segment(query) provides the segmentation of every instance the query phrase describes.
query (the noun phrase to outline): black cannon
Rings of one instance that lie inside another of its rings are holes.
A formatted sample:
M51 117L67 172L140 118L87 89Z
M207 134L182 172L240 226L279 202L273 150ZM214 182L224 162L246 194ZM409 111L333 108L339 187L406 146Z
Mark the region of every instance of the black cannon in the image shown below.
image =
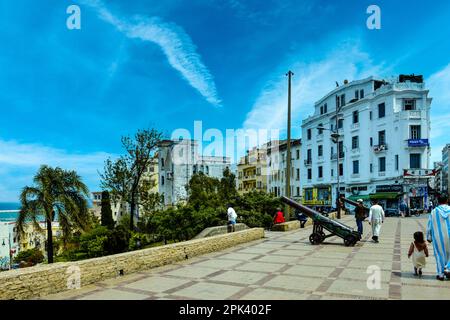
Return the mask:
M309 217L313 220L313 233L309 236L309 241L314 245L322 243L326 238L333 236L338 236L343 239L346 246L353 246L361 239L361 235L356 231L352 228L341 223L324 216L321 214L286 197L282 196L281 200L288 205L300 211ZM329 235L325 234L324 229L331 233Z

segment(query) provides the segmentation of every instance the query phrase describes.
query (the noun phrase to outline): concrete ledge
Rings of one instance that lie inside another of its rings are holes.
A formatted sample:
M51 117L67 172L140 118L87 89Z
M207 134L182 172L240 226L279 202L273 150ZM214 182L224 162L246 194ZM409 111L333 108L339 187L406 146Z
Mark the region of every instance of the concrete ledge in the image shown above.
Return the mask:
M91 284L107 279L117 277L121 272L125 275L185 260L195 256L218 251L240 244L264 238L264 228L254 228L247 230L183 242L152 248L80 261L58 263L8 271L0 272L0 299L31 299L69 290L73 283L80 281L82 287Z
M277 224L272 226L271 231L281 232L285 232L295 230L300 228L300 221L296 220L292 221L286 222L285 223ZM304 225L304 227L311 226L313 225L313 220L309 217ZM335 220L337 216L337 212L331 212L328 217L331 219Z
M271 231L276 231L285 232L295 230L300 228L300 221L296 220L292 221L291 221L273 225L271 229Z
M226 225L224 226L210 227L205 229L200 233L196 236L195 235L194 239L198 239L208 237L214 236L222 234L226 234L228 231L228 226ZM248 229L248 225L241 223L237 223L235 226L235 231L240 231Z

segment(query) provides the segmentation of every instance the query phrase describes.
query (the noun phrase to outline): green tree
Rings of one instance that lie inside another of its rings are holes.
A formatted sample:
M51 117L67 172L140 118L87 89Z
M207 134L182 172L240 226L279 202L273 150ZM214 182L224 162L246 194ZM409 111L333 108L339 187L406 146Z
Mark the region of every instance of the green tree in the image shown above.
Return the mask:
M220 181L219 190L220 195L222 200L225 204L235 202L238 196L238 193L236 189L236 181L235 176L228 167L223 171L223 176Z
M114 221L112 215L110 196L108 191L104 191L102 192L101 205L101 226L105 226L109 229L113 229L114 225Z
M44 257L41 251L37 248L33 248L28 250L20 251L14 259L15 264L16 263L20 263L24 261L29 264L35 265L35 264L43 262L44 258Z
M87 201L88 193L88 188L82 181L80 176L74 171L67 171L60 168L54 168L44 165L39 170L34 178L34 186L25 186L20 195L21 209L17 221L17 227L20 233L23 234L25 225L30 221L37 229L42 230L39 225L38 220L41 215L46 220L47 234L47 249L48 263L53 263L53 241L52 222L58 219L62 232L64 245L74 228L85 230L89 228L89 218Z
M134 229L134 217L139 200L139 189L141 185L141 180L150 163L154 153L163 135L155 129L148 130L139 130L133 138L126 136L121 139L122 145L125 151L125 155L114 161L110 159L106 160L104 171L101 175L102 180L101 185L105 190L109 190L112 195L114 201L124 201L130 204L130 229Z

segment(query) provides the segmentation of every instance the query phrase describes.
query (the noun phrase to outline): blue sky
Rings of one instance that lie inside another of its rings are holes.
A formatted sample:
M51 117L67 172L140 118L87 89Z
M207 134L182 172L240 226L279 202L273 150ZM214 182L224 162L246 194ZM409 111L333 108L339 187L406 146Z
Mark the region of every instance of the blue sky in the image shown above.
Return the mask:
M31 183L32 176L41 164L59 165L67 169L77 169L92 190L98 189L98 173L106 158L121 153L120 136L134 133L139 128L156 127L167 134L178 128L193 130L194 121L203 120L203 128L232 129L284 128L286 106L286 70L291 69L295 73L293 85L293 134L298 137L300 121L312 112L313 103L334 88L335 81L353 80L368 76L388 77L401 73L423 74L434 99L432 106L432 159L438 160L443 146L448 142L447 124L450 120L450 3L445 0L426 3L418 0L403 1L359 0L335 1L305 0L280 1L238 0L141 1L97 0L18 0L0 2L0 71L0 201L15 201L22 187ZM373 3L381 6L382 30L368 30L366 26L366 8ZM81 7L81 30L69 30L66 26L66 7L75 3Z

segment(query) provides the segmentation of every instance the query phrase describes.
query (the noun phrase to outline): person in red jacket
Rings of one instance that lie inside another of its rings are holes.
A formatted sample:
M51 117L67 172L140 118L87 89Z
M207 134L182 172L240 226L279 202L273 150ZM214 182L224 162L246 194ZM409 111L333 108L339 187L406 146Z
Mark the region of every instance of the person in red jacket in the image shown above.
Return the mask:
M283 213L281 210L282 209L277 209L278 212L275 214L273 222L275 224L284 223L285 221Z

